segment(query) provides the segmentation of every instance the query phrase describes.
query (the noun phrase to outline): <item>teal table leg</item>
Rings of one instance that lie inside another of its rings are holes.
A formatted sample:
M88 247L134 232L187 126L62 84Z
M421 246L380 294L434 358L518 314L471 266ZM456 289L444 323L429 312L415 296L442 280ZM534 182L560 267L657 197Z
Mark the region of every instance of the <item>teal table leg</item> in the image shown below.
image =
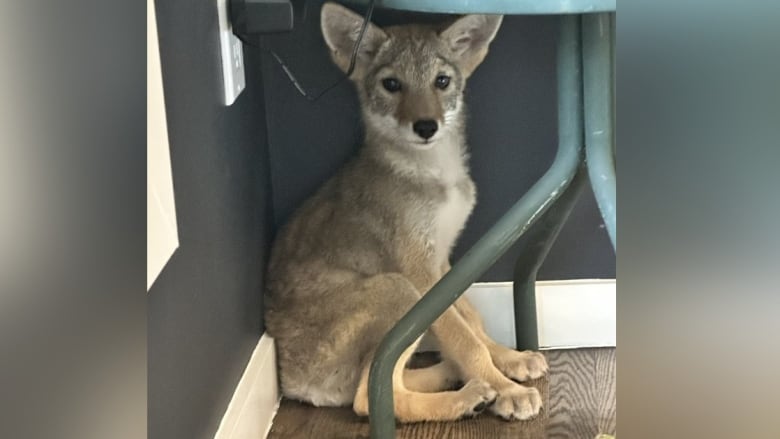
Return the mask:
M526 244L516 262L513 280L516 342L516 349L520 351L525 350L539 350L535 287L538 271L575 205L587 182L587 170L583 162L569 186L555 203L533 227L529 232Z
M582 24L585 113L586 148L588 169L592 187L613 246L616 249L616 181L614 157L614 148L613 49L614 41L612 37L613 25L612 14L601 13L584 15Z
M543 176L452 268L386 335L378 348L371 366L369 378L369 413L371 437L375 439L395 438L395 422L392 387L392 371L401 353L415 340L474 282L541 216L566 189L574 176L581 159L582 93L580 31L578 15L569 15L562 18L559 45L558 81L560 134L558 151L551 167Z

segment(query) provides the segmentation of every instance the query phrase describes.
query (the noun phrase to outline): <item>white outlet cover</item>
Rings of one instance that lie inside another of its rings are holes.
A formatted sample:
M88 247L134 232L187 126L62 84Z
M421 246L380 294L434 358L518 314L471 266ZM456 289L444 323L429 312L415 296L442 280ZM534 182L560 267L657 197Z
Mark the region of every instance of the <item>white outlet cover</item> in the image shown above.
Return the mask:
M227 106L232 105L246 86L244 67L243 47L242 43L234 34L229 20L228 5L228 0L217 0L221 59L223 82L223 103Z

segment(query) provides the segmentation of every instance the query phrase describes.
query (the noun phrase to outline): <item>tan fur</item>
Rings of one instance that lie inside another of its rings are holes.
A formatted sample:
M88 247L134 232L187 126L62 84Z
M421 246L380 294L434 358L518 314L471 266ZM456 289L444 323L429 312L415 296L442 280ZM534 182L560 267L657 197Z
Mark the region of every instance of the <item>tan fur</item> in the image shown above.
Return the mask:
M463 119L464 107L462 97L465 80L481 62L501 22L501 17L472 15L461 18L445 29L416 25L379 28L370 23L352 77L358 91L366 129L365 144L360 153L298 209L276 239L269 264L266 323L268 331L277 341L283 395L318 405L351 405L360 416L368 413L367 383L369 366L377 346L388 330L449 270L449 254L474 205L477 193L468 171ZM432 325L430 332L440 346L444 362L426 369L406 370L405 365L418 343L413 344L403 353L393 372L395 414L400 421L451 420L477 413L493 401L490 411L506 419L526 419L538 413L542 403L537 391L514 383L545 374L547 367L541 354L516 352L492 341L485 332L477 311L462 298ZM345 71L363 18L340 6L328 2L322 9L322 31L335 63ZM423 138L412 129L416 120L434 120L439 128L431 138ZM383 78L394 77L404 86L393 93L382 87ZM438 75L451 77L450 86L444 89L433 86ZM458 380L467 383L460 390L449 390Z
M405 369L403 375L403 383L409 389L417 392L432 393L453 389L456 384L460 382L460 375L456 365L450 360L444 359L443 361L428 367L416 369Z
M397 111L395 112L395 116L400 124L408 124L412 123L416 120L425 119L443 120L443 110L435 96L434 91L426 91L426 92L401 98Z

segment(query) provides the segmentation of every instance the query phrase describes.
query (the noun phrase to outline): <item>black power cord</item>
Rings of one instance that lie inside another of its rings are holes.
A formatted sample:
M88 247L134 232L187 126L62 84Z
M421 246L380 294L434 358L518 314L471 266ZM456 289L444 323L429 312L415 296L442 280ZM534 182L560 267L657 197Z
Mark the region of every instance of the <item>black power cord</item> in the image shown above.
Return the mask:
M270 47L266 47L261 44L256 44L248 39L246 34L236 33L236 36L245 44L269 52L280 66L290 81L299 93L310 102L316 101L325 94L342 83L350 77L354 71L359 48L371 19L374 10L375 0L369 0L361 28L351 54L349 67L343 76L325 88L315 95L308 93L298 80L279 54Z

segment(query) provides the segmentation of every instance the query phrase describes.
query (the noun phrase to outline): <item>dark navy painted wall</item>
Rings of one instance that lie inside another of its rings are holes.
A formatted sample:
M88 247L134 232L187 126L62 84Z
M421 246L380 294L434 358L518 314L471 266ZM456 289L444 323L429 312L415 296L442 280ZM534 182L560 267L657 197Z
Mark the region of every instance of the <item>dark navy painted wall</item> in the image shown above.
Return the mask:
M221 104L221 73L218 45L216 0L157 0L156 6L180 246L148 293L148 428L150 439L211 439L262 331L262 290L265 263L272 232L269 171L262 78L258 55L251 51L245 51L247 88L230 108Z

